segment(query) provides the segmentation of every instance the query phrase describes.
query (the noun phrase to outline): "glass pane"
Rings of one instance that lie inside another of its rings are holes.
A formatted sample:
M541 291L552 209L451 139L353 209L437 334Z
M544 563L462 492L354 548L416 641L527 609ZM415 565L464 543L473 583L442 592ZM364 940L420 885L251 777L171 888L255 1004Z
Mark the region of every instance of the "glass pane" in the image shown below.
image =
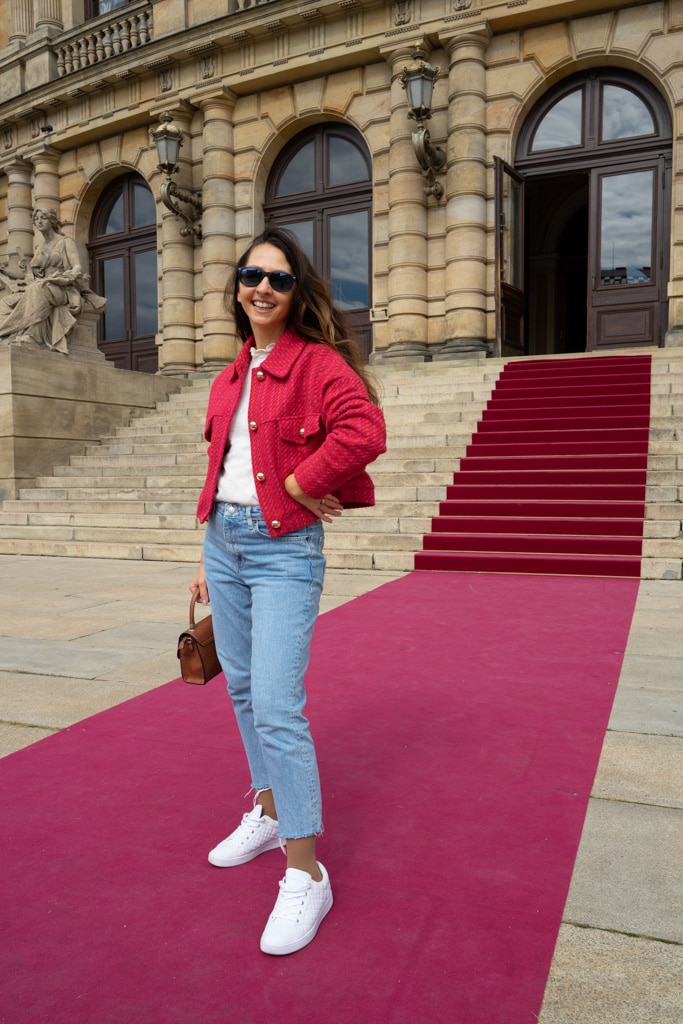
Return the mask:
M98 14L102 14L109 13L117 9L126 5L131 0L96 0L96 4L95 4Z
M296 236L309 260L314 263L313 221L309 220L307 221L302 221L282 223L278 223L278 227L291 231Z
M117 340L125 338L123 258L118 257L102 261L103 283L103 293L107 300L107 304L103 319L103 341Z
M583 89L577 89L560 100L546 113L536 130L531 148L532 152L563 148L580 145L582 141L582 115Z
M312 191L315 187L315 161L314 142L312 141L302 147L292 158L280 178L276 195L280 196Z
M651 114L642 100L629 90L615 85L605 85L603 90L602 103L602 141L655 134L656 129Z
M368 179L368 169L366 163L357 147L346 140L338 137L332 136L329 140L329 156L328 179L330 187L357 181L363 181Z
M157 255L156 250L134 253L135 294L136 298L135 313L135 336L140 337L155 334L158 329L157 270Z
M106 219L103 234L121 233L124 229L124 202L122 193L113 203Z
M330 277L334 302L342 310L362 309L369 307L369 232L368 211L360 211L331 217L329 223Z
M653 218L653 170L648 170L603 177L602 181L601 214L600 272L602 285L619 285L647 283L652 280L651 265Z
M134 183L132 192L133 198L133 227L140 227L155 223L156 219L156 206L153 195L150 189L145 185Z
M500 226L502 241L502 254L503 264L501 270L501 281L521 290L522 286L522 271L521 248L522 244L521 229L521 184L504 171L502 181L502 222Z

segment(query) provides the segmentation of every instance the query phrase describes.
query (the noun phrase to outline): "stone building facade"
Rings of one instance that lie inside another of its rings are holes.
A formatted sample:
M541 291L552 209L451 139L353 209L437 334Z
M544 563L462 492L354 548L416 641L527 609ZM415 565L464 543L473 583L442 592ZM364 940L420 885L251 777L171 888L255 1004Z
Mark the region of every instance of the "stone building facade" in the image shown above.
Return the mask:
M32 207L51 206L81 250L94 289L108 298L97 344L117 367L176 376L216 370L235 357L237 344L222 305L225 280L248 239L270 222L291 225L332 281L339 301L348 309L371 362L469 359L490 354L533 354L683 344L683 4L678 0L607 5L597 0L60 0L6 0L0 9L0 265L12 271L33 248ZM418 50L437 73L428 130L446 158L434 176L444 192L435 196L418 160L401 74ZM164 179L150 132L167 113L184 136L175 182L201 199L201 230L180 232L186 222L158 200Z

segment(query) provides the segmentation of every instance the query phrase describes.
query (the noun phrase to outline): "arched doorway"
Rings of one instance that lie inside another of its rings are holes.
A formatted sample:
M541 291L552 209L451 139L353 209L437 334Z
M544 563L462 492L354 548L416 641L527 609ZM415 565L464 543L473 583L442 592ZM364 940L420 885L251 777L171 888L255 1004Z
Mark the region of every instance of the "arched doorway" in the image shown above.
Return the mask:
M93 212L89 247L91 280L94 290L107 298L106 311L99 324L98 345L108 359L120 368L153 373L158 370L158 356L155 338L158 328L156 206L152 192L139 174L132 173L118 178L105 189Z
M337 124L326 124L307 129L296 136L282 151L269 177L264 211L266 223L287 228L295 233L312 262L330 281L335 302L346 314L363 353L367 359L373 346L369 311L371 303L371 231L372 193L370 156L361 135L350 127Z
M514 169L497 161L499 284L499 345L503 354L543 354L662 344L667 324L667 304L672 138L670 114L660 94L638 76L614 70L601 70L569 78L542 98L527 118L518 142ZM505 252L514 249L518 255L519 270L516 282L506 279Z

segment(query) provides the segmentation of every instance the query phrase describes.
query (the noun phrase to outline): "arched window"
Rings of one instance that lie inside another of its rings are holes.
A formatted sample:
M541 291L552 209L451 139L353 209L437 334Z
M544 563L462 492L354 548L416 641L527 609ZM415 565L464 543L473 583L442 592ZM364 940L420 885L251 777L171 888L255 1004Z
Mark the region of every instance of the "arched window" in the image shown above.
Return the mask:
M367 358L372 348L369 310L371 303L371 228L372 194L370 157L362 137L352 128L336 124L329 124L305 130L295 137L283 151L271 174L267 189L265 211L266 222L287 228L296 234L310 259L330 281L335 302L346 313L361 348Z
M671 139L670 116L661 97L641 80L624 72L615 70L598 72L569 79L538 103L525 124L517 149L516 166L532 166L536 163L545 163L553 157L564 164L574 156L592 165L598 160L613 160L619 153L631 153L636 146L640 153L657 147L663 139Z
M158 360L155 338L158 328L156 209L153 194L142 177L136 174L130 174L116 179L103 193L93 213L89 248L91 281L94 289L107 299L107 307L100 323L98 345L105 355L119 367L147 372L157 372Z

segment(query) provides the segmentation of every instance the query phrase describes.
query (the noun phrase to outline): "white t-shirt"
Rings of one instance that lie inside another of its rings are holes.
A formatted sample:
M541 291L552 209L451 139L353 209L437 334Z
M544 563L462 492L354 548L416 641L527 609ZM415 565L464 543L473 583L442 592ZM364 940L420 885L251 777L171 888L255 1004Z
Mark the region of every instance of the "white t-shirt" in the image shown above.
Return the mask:
M252 348L251 353L251 362L237 406L229 430L229 446L223 460L223 467L218 483L216 495L217 501L246 506L257 506L258 502L253 471L248 415L252 376L252 371L262 363L274 347L275 342L264 349Z

